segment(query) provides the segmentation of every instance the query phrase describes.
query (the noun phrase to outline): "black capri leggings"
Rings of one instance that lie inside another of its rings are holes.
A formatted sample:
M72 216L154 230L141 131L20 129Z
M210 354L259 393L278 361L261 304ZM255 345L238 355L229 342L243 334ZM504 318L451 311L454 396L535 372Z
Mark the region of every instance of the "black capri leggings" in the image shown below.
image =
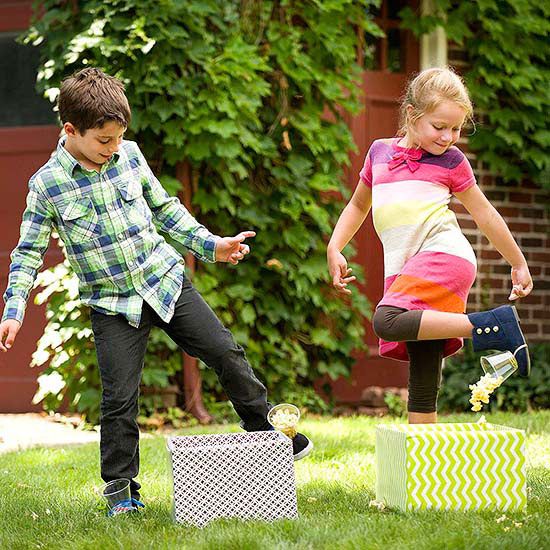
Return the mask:
M373 328L378 337L391 342L405 342L409 356L408 412L431 413L437 411L437 398L441 383L443 354L445 340L417 340L422 314L422 310L407 310L400 308L388 306L380 306L376 311L373 317Z

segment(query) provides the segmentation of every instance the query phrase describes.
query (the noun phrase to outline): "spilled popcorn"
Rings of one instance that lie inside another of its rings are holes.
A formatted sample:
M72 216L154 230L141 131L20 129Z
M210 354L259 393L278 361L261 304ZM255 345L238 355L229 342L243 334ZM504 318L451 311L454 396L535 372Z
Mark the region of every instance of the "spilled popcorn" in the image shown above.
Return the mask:
M384 511L386 508L385 503L380 501L378 501L373 499L369 502L369 506L377 508L380 511Z
M475 412L481 411L482 403L487 404L489 403L489 396L494 390L502 384L503 380L500 376L496 378L488 374L484 374L476 384L469 385L469 389L472 391L472 395L469 401L472 405L471 410Z

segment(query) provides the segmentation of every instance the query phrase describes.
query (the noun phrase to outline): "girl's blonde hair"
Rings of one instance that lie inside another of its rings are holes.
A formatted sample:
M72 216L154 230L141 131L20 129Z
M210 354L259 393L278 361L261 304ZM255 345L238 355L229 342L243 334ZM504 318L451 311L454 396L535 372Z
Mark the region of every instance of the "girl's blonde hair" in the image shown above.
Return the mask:
M431 68L422 71L410 81L400 108L400 118L398 135L404 136L408 130L412 130L414 123L425 114L434 110L441 101L448 100L454 102L464 109L466 115L465 119L473 123L473 106L462 78L449 67L443 68ZM411 105L413 109L409 112L407 105Z

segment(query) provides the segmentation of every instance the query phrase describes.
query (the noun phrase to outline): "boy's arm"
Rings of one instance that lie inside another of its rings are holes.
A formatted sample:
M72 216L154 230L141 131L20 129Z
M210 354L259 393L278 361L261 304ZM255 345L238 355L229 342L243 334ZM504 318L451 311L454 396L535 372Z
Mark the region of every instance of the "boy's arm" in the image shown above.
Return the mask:
M141 170L147 179L143 189L145 198L158 224L157 226L159 230L168 234L176 241L182 244L198 258L204 261L216 262L216 244L220 237L213 234L205 227L198 222L181 203L177 197L172 197L167 193L150 168L142 153L135 145Z
M2 322L9 319L13 319L22 323L24 317L27 301L34 284L38 270L42 266L44 254L48 248L52 227L53 210L47 201L39 192L31 182L29 186L29 192L27 196L27 205L23 215L19 241L11 256L11 263L9 272L8 285L4 296L5 306L2 318Z

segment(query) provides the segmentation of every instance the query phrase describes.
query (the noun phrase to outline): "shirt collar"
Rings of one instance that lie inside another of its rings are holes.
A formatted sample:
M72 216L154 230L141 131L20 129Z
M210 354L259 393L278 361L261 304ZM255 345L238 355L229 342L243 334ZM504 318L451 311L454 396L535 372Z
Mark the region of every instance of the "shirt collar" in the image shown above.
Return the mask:
M66 136L62 136L58 142L56 153L57 159L66 172L72 177L74 170L77 166L84 170L86 170L68 151L64 146L66 140ZM109 162L104 165L101 170L102 171L112 164L117 162L121 153L115 152Z

